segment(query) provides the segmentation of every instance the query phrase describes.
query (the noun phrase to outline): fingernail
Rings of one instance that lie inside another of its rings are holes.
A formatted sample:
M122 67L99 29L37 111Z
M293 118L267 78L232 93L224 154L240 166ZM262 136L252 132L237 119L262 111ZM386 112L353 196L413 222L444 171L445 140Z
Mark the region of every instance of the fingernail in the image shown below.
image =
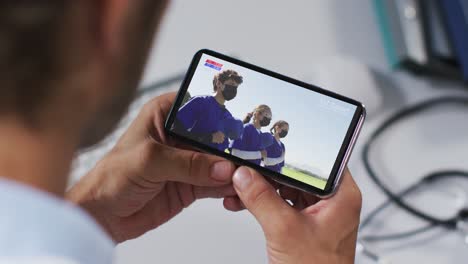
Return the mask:
M232 171L233 167L230 161L221 161L220 162L216 162L212 167L211 173L211 177L216 180L221 181L228 181L232 175Z
M235 187L241 191L245 190L252 180L252 175L249 169L245 167L239 167L235 172L233 178L233 180Z

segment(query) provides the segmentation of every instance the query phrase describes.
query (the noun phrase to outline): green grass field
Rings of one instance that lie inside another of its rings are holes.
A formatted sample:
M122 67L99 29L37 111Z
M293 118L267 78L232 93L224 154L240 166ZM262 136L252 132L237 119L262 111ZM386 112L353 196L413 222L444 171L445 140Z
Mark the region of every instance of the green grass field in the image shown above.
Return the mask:
M297 180L308 184L323 190L325 188L327 181L324 180L316 177L313 175L304 173L300 171L298 171L290 167L284 166L282 169L282 174L283 174ZM229 154L229 150L227 148L224 152Z
M323 189L325 188L327 182L324 180L317 178L312 175L306 174L287 167L283 167L282 172L284 174L292 178L308 184L318 188Z

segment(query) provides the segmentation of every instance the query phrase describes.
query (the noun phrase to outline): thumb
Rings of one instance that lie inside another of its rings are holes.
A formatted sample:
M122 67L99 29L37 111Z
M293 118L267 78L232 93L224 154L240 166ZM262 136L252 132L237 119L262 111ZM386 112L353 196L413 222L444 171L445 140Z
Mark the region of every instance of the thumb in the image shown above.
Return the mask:
M280 197L272 186L257 172L252 169L245 167L240 167L235 172L233 178L234 187L240 199L248 210L253 214L266 233L273 232L286 221L290 219L288 216L293 216L297 213Z

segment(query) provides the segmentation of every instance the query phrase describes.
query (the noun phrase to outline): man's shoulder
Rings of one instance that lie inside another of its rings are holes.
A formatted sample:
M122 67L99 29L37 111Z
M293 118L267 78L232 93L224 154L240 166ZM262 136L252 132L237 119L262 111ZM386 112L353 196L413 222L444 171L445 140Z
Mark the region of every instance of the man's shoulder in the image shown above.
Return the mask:
M4 215L0 220L0 261L5 257L12 257L16 260L26 262L23 256L61 256L67 259L72 259L82 264L95 263L112 264L114 249L114 243L91 216L83 209L58 198L50 194L16 182L3 179L0 179L0 209ZM8 202L14 200L14 204Z

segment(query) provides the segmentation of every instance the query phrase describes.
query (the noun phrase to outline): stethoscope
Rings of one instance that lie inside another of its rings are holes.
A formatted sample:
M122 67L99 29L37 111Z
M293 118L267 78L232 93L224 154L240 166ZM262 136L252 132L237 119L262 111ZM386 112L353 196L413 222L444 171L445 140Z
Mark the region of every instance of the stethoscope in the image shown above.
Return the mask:
M417 182L398 192L394 192L384 184L370 163L370 150L376 140L386 131L397 123L405 119L430 109L438 106L452 104L464 106L468 106L468 98L458 97L443 97L429 100L403 109L394 114L381 124L371 135L368 141L365 143L362 154L362 159L366 170L373 181L388 198L387 200L375 208L363 219L360 225L360 231L361 233L377 215L385 209L394 204L409 214L426 222L425 226L412 230L394 234L361 236L358 241L357 247L357 251L363 254L379 263L386 263L385 258L376 254L367 248L368 244L373 242L403 239L422 233L437 227L442 227L451 230L457 230L463 233L466 242L468 245L468 207L462 206L454 216L447 218L441 218L433 216L414 206L407 203L403 198L415 193L424 189L433 188L439 182L452 178L468 179L468 172L457 170L446 170L433 172L423 177Z

